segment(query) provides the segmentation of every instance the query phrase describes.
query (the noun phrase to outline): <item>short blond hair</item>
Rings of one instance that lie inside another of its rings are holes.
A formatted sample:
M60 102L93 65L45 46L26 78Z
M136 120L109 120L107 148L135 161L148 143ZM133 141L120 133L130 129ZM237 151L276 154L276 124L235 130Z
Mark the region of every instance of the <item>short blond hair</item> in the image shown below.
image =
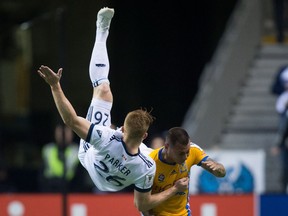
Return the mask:
M143 135L147 132L150 126L153 122L155 118L151 114L151 112L149 112L145 109L138 109L128 113L125 119L124 123L124 127L128 137L132 139L142 139Z

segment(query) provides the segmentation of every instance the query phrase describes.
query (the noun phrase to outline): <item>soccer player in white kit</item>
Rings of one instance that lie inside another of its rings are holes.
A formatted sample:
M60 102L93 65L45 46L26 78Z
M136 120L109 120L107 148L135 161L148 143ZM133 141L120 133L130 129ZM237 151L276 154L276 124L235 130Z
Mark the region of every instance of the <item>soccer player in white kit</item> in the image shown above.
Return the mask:
M186 180L181 179L175 182L174 186L158 194L151 195L151 190L156 168L153 160L142 152L147 148L142 142L147 136L147 132L151 123L153 122L153 117L145 110L139 109L128 113L120 130L115 130L110 128L111 122L110 112L112 107L113 97L110 87L108 78L109 68L109 62L106 45L111 20L114 14L114 9L108 8L103 8L98 12L96 26L96 38L91 57L89 71L90 78L93 86L93 97L85 119L77 115L73 107L62 91L60 81L62 74L62 67L55 73L48 67L42 65L38 70L39 75L50 85L54 100L58 110L64 122L81 138L78 157L81 163L86 169L94 183L101 191L118 191L130 185L134 185L134 203L139 211L146 211L156 206L176 194L186 189L188 184Z

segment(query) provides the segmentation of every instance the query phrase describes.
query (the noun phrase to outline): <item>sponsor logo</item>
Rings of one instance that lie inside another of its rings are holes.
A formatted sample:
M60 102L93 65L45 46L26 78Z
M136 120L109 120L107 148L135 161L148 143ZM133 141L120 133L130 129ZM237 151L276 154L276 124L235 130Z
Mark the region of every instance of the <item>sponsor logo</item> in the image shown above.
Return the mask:
M107 65L100 63L99 64L95 64L96 67L105 67Z
M164 174L160 174L158 177L158 181L162 182L166 179L165 178Z
M144 185L145 183L145 187L151 187L153 182L152 183L153 179L153 175L146 175L145 181Z
M127 156L126 158L125 155L122 154L122 158L125 160L127 160Z
M101 139L102 133L102 131L98 130L96 130L98 134L98 135Z
M177 174L177 172L178 171L174 170L169 174L172 175Z
M180 173L187 172L188 171L187 167L185 163L184 163L180 165L179 170L180 168Z

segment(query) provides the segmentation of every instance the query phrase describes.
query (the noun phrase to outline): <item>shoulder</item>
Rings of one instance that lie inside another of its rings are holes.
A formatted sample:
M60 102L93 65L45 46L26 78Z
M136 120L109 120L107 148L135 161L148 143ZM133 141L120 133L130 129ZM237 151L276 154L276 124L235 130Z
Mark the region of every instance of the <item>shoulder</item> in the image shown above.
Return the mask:
M156 168L155 162L149 155L145 154L144 154L140 152L139 155L140 160L145 164L148 169L153 168L153 169Z
M141 152L146 155L149 155L153 150L153 149L148 147L146 144L142 143L141 143L139 147L140 151Z
M112 128L99 125L91 124L89 131L90 134L95 138L103 138L110 137L114 136L116 138L120 138L122 137L122 133L120 131L113 129Z
M189 163L195 164L199 164L200 161L205 160L208 156L204 150L198 145L194 143L191 142L190 149L190 154L187 160L191 162Z
M163 149L161 148L157 149L155 149L151 151L149 155L152 159L156 161L156 159L157 161L159 157L158 157L160 149Z

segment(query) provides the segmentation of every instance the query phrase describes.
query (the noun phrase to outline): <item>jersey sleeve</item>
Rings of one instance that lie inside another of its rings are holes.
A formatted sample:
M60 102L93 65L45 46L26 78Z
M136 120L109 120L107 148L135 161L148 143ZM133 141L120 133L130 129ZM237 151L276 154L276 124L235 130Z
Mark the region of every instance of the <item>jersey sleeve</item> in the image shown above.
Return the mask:
M111 129L106 127L93 124L90 125L92 126L90 126L86 140L86 142L87 142L94 146L94 148L98 149L101 148L101 145L109 144L108 143L110 135L111 137L112 135L114 130Z
M198 164L196 165L201 166L201 162L206 160L208 157L208 156L205 152L201 147L194 143L191 143L190 148L190 154L194 156L193 159L193 164Z
M147 160L147 166L151 166L151 167L147 169L146 173L142 175L142 177L138 179L135 183L135 190L137 190L139 192L149 192L152 188L153 183L155 175L156 169L156 165L154 161L151 159Z

